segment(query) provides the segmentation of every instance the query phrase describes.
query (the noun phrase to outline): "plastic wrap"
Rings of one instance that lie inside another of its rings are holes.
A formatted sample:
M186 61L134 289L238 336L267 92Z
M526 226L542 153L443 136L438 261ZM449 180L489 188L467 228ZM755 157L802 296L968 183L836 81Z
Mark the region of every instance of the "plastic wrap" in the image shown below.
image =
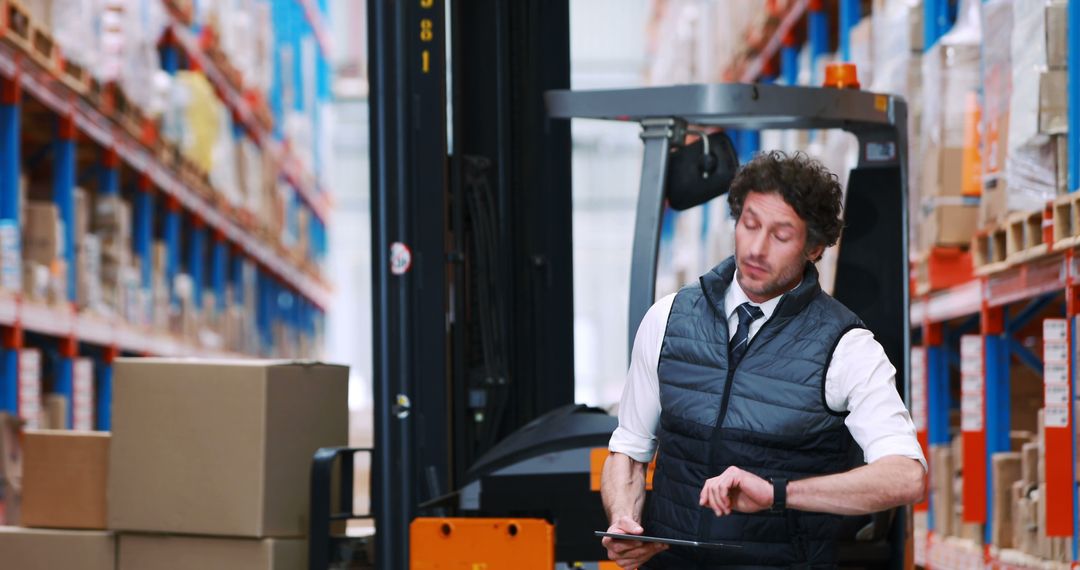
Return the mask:
M1064 72L1051 70L1051 63L1060 63L1060 44L1064 43L1064 31L1056 26L1051 30L1047 24L1048 16L1052 18L1060 11L1060 4L1039 0L1016 0L1013 4L1013 32L1011 42L1012 80L1012 94L1010 107L1008 147L1009 151L1030 143L1041 144L1040 134L1061 134L1067 123L1065 104ZM1055 38L1055 33L1063 35Z
M224 106L220 106L218 116L218 135L212 149L211 167L209 173L211 183L225 198L231 205L238 205L242 203L243 196L240 189L239 182L237 149L238 145L233 132L233 125L231 114Z
M90 71L97 68L99 48L98 44L99 24L95 0L66 0L53 3L52 10L52 33L66 59Z
M919 38L913 36L912 30L921 25L921 3L917 0L888 0L875 7L871 17L872 65L874 75L871 81L862 81L874 91L898 94L907 98L910 105L912 101L909 83L913 74L917 76L919 62L918 57L919 46L915 45Z
M985 43L983 47L983 63L984 83L982 113L984 178L989 179L1003 170L1008 142L1009 110L1012 91L1012 70L1013 2L1009 0L992 0L984 5L984 20L986 28L986 36L996 40Z

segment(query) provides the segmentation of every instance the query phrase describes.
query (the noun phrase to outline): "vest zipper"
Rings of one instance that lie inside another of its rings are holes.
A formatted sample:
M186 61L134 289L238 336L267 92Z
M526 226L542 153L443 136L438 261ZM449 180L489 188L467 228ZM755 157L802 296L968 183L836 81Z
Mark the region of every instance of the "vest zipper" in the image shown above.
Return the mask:
M715 441L717 431L721 428L726 415L736 367L730 366L730 361L729 364L720 413L717 423L710 438L710 448ZM700 515L699 534L699 540L708 542L710 539L709 532L709 526L710 520L708 515L712 512L703 508ZM762 326L754 336L748 340L747 348L743 355L743 361L749 354L753 343L773 320L776 315L783 304L783 298L774 311L772 316L764 322ZM721 474L716 473L715 477Z

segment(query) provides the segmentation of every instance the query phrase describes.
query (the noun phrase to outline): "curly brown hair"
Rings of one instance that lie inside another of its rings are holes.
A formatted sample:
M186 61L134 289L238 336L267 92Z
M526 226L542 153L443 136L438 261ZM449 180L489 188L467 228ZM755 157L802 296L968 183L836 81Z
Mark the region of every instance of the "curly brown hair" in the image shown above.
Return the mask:
M807 249L822 245L829 247L836 244L842 231L843 194L837 175L829 171L818 161L801 152L790 154L775 150L758 155L740 168L731 185L728 194L729 209L734 219L738 220L742 212L744 202L749 192L778 193L807 224Z

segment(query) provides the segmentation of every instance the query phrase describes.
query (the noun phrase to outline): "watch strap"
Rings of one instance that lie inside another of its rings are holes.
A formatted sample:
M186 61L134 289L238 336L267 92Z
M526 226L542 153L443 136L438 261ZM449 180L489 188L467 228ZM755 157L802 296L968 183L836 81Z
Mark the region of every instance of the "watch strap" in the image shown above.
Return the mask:
M783 512L787 507L787 491L788 479L784 477L772 477L770 480L773 486L773 504L770 510L773 512Z

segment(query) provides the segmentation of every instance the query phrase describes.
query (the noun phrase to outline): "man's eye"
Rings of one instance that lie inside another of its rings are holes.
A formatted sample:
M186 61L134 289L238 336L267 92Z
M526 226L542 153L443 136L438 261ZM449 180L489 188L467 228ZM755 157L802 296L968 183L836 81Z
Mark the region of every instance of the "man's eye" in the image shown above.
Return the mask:
M786 243L787 242L791 239L790 236L783 234L775 234L776 239L782 243Z

